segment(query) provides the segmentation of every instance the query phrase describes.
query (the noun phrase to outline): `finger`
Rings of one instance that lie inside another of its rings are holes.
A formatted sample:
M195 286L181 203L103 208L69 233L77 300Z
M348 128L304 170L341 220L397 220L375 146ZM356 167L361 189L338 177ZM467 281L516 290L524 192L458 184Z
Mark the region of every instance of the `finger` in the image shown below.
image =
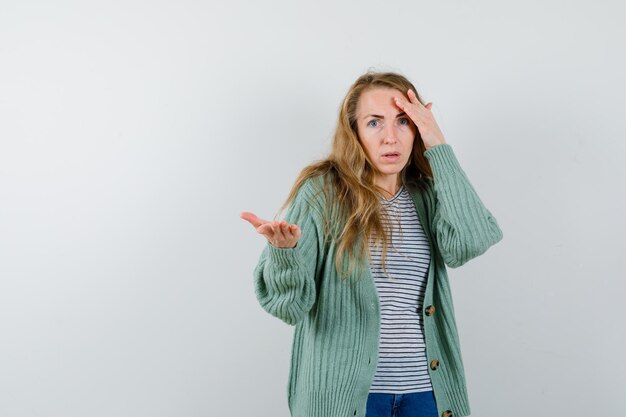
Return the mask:
M397 97L394 97L394 103L400 108L404 110L404 108L405 104L404 104L403 100Z
M284 232L283 233L290 239L294 239L296 234L296 230L297 226L294 224L286 224L284 228Z
M271 223L267 223L268 228L270 231L269 233L265 235L270 244L271 244L275 246L277 243L278 238L278 234L276 230L276 227Z
M254 214L250 212L242 212L239 217L251 223L255 228L257 228L268 221L261 219Z
M285 238L284 231L283 233L282 221L275 221L273 225L274 226L275 234L275 238L280 240L284 240Z
M432 102L431 102L429 103L425 106L428 110L431 110L432 106Z
M409 114L410 112L415 113L420 110L415 105L415 103L410 102L412 101L408 101L403 97L394 97L394 100L397 106L401 109L406 113Z
M267 224L271 229L272 236L270 237L276 241L284 240L285 237L282 226L282 221L278 220L273 220L275 221L268 222Z
M419 106L423 106L422 105L414 91L410 89L408 89L407 92L410 102Z
M295 239L297 240L300 238L301 234L301 230L296 224L292 225L293 229L293 234Z
M289 230L291 234L294 238L297 237L297 232L299 228L298 227L296 224L293 224L289 225Z
M394 98L394 99L396 106L405 112L405 113L410 115L410 113L414 111L414 107L413 109L410 105L411 103L406 101L402 98L396 98L398 97Z
M401 100L396 97L396 104L410 118L416 126L420 124L420 119L421 115L419 111L415 106L410 103Z
M258 233L263 234L266 238L270 239L273 238L274 234L275 234L271 224L269 223L265 223L258 228L256 229Z

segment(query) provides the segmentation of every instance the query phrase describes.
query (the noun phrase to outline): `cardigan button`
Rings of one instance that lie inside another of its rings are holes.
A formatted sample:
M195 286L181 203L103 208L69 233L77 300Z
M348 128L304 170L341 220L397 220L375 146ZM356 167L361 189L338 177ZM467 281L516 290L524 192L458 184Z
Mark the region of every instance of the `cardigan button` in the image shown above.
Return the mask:
M451 410L447 410L442 413L442 417L452 417L453 415L452 411Z
M429 305L425 310L425 314L428 316L430 316L435 313L435 307L433 305Z
M430 362L430 367L432 370L436 370L437 369L439 365L439 361L436 359L435 359Z

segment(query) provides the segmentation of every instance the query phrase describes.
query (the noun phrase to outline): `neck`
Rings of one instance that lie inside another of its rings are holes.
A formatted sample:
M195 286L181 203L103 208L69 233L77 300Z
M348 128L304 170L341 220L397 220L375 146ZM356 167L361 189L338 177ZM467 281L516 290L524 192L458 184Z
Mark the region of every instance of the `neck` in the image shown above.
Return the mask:
M379 187L384 191L384 197L389 198L393 197L398 191L401 185L399 179L399 175L392 175L386 176L375 180L375 184Z

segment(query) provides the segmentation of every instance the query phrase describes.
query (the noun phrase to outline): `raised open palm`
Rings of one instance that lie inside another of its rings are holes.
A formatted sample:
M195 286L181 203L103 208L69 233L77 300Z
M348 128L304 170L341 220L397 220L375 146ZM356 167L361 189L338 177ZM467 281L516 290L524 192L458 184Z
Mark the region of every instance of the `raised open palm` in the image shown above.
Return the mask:
M269 243L275 247L282 248L292 248L296 246L297 242L301 235L301 229L295 224L288 224L286 220L276 221L269 221L261 219L251 212L242 212L240 215L241 218L249 222L255 228L257 232L264 235L267 239Z

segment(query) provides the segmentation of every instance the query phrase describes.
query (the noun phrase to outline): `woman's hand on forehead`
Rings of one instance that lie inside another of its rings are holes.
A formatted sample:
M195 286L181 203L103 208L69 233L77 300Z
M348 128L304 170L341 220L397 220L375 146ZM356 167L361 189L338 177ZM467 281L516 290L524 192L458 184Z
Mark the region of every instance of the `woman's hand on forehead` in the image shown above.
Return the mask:
M410 101L403 98L394 97L395 104L408 115L417 127L426 148L427 149L437 145L446 143L444 136L435 120L431 110L432 106L432 102L428 103L424 106L418 99L415 93L410 89L406 91Z

